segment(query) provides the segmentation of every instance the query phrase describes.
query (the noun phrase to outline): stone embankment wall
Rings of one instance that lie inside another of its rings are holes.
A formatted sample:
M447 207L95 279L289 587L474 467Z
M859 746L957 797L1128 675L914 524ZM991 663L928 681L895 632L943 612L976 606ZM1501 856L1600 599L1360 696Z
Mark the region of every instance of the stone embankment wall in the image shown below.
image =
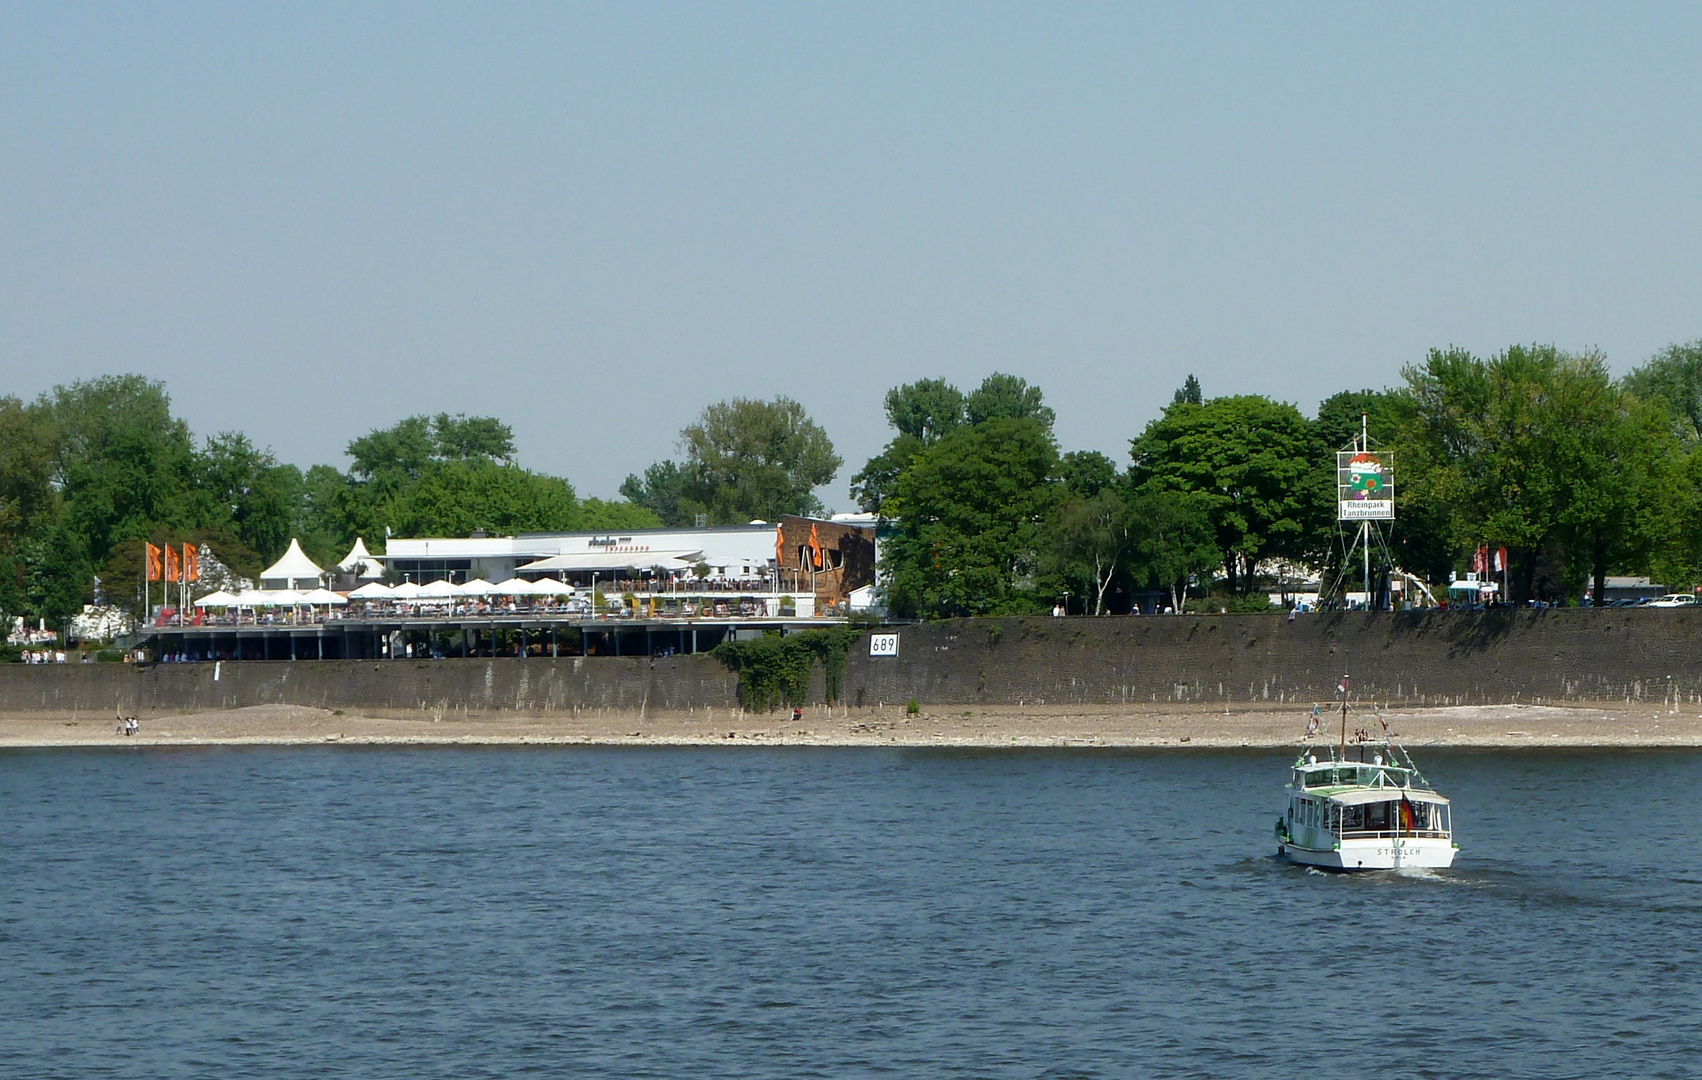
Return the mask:
M1329 700L1341 675L1351 674L1356 696L1407 705L1564 702L1571 700L1702 700L1702 610L1613 609L1530 611L1477 614L1432 612L1362 614L1250 615L1082 619L1023 618L955 620L902 628L898 658L869 658L866 647L854 649L847 666L844 696L853 707L903 704L913 698L927 705L1151 705L1157 703L1290 703ZM736 679L712 657L258 662L168 665L6 665L0 669L0 711L70 713L199 711L277 702L331 708L482 714L504 712L555 713L589 709L665 712L737 706Z
M1702 697L1702 609L1554 609L1495 612L1322 613L1297 616L1292 622L1280 614L1090 619L1031 618L958 620L902 628L898 658L853 657L846 676L846 696L854 706L884 702L1107 705L1170 702L1308 702L1331 699L1342 674L1351 675L1355 695L1399 704L1429 705Z

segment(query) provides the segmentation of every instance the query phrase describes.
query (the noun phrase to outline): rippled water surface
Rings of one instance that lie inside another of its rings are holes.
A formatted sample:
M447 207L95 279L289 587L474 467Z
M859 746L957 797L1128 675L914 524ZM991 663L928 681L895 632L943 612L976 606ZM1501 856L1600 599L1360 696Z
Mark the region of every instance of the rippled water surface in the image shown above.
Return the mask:
M523 1075L670 1077L1140 1077L1145 1076L1694 1077L1702 1074L1702 753L1428 753L1419 762L1454 802L1462 854L1451 872L1337 877L1291 867L1271 857L1287 754L825 750L334 749L11 752L0 756L4 864L0 874L0 1072L18 1076L505 1077Z

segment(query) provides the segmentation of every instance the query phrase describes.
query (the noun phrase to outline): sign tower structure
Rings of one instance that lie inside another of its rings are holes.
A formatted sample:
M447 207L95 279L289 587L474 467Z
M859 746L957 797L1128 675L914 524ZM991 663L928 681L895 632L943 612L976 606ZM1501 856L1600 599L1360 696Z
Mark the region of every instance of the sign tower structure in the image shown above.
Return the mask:
M1395 488L1393 474L1393 454L1387 451L1372 451L1368 430L1368 417L1362 412L1361 434L1336 454L1338 501L1338 523L1357 523L1356 536L1343 561L1344 574L1356 550L1361 554L1364 592L1368 610L1373 604L1371 585L1371 550L1374 538L1387 552L1387 542L1380 529L1374 529L1374 523L1394 520Z

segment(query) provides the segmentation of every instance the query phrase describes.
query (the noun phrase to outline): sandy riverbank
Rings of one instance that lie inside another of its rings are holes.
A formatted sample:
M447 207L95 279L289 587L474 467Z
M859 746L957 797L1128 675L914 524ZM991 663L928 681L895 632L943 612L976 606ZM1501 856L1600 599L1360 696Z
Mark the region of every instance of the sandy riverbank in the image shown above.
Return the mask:
M746 715L726 708L644 716L631 712L488 716L423 713L348 713L291 705L264 706L178 715L142 715L139 736L122 736L112 716L27 713L0 714L0 747L129 745L456 744L915 746L1002 747L1254 747L1295 745L1305 726L1308 708L1155 706L1146 708L1069 706L970 708L933 707L909 717L901 709L849 711L811 706L797 723L788 712ZM1394 733L1409 746L1702 747L1702 711L1694 704L1675 710L1648 702L1557 706L1471 706L1385 711Z

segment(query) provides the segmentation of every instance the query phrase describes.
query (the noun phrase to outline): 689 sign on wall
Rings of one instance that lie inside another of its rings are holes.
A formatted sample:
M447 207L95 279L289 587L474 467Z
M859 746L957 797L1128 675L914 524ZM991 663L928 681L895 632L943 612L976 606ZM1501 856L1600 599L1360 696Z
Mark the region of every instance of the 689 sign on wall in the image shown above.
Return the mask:
M877 633L870 636L870 657L897 657L899 649L899 633Z

